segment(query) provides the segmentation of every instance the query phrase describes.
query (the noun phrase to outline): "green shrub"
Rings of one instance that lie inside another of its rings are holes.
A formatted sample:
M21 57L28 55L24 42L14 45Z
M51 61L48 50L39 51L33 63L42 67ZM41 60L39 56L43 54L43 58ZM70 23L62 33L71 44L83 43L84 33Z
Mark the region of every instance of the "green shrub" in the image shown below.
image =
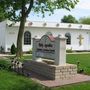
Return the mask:
M12 44L11 49L11 54L16 54L16 48L14 44Z
M3 69L8 70L9 69L11 65L9 61L1 60L0 61L0 69Z
M0 49L0 53L3 53L4 51L4 49L1 45Z

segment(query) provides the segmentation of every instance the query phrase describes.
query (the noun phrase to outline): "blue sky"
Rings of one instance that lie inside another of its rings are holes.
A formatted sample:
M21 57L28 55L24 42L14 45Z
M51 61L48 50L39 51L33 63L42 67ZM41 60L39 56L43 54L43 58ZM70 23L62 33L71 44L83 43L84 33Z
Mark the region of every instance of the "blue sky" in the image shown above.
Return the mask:
M31 13L30 14L28 19L31 21L42 21L55 22L60 22L60 19L65 15L69 15L69 14L73 15L76 19L78 19L82 17L86 17L90 16L90 0L79 0L79 3L76 5L74 9L71 9L71 11L63 10L65 9L55 10L55 11L53 15L49 16L48 15L46 12L45 18L42 18L40 15L39 17L34 13L33 12Z

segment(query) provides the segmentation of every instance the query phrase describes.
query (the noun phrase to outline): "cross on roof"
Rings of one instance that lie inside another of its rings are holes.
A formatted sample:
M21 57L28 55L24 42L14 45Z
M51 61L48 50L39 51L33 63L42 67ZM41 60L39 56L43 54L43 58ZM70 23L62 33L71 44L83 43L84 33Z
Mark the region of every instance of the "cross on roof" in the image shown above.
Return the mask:
M79 44L81 47L82 43L83 38L84 39L81 34L80 34L78 38L76 39L79 39Z

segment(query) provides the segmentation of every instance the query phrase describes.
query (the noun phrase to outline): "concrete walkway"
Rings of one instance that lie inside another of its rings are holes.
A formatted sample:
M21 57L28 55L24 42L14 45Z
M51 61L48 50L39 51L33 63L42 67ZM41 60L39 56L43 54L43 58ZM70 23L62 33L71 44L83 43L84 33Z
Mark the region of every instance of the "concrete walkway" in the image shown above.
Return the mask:
M69 79L67 79L59 80L61 79L57 80L45 80L47 81L43 80L45 81L40 81L41 84L46 86L49 87L55 87L64 85L77 83L81 82L90 81L90 76L77 74L78 75L76 75L73 77Z
M90 52L73 52L71 53L66 53L69 54L90 54Z
M14 55L4 54L0 54L0 57L12 56L16 56Z
M14 56L16 55L6 54L0 54L0 57L5 57L10 56ZM24 56L28 56L32 54L24 54Z

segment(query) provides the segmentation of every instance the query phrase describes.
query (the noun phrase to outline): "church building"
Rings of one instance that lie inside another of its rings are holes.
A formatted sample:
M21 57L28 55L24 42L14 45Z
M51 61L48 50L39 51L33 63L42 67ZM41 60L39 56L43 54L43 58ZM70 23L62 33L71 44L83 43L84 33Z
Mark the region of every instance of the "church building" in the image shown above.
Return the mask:
M55 37L59 35L62 35L66 37L67 38L66 43L66 49L69 49L77 51L84 51L82 50L89 51L90 49L90 25L78 24L65 23L51 22L43 22L35 21L37 22L33 21L34 22L27 21L25 24L25 28L23 36L23 44L22 42L23 47L23 51L25 52L30 50L31 48L32 50L32 42L33 38L37 36L38 38L46 34L49 35L49 34L55 36ZM0 23L0 51L2 48L4 52L10 52L11 46L14 43L16 46L17 37L20 23L19 22L15 23L7 20Z

